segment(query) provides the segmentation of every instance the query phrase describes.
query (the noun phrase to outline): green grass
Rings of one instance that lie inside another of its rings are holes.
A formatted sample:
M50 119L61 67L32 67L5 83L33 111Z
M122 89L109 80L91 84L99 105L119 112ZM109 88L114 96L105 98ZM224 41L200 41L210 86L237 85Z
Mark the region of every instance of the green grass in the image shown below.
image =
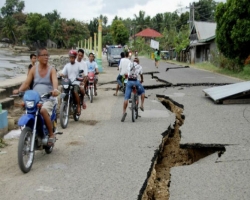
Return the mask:
M166 62L177 64L183 66L187 66L187 65L193 68L201 69L206 70L212 72L221 74L236 78L244 80L250 80L250 65L246 65L243 69L242 71L238 72L232 71L228 69L222 68L217 67L212 64L207 62L194 64L183 63L181 62L170 60L169 60Z

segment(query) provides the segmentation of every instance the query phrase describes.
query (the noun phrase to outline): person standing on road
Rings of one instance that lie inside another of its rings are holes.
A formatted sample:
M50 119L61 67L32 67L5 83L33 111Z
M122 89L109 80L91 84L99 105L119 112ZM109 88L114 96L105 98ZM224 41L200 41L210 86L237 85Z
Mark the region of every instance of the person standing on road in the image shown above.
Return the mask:
M156 49L154 53L155 63L156 68L158 68L159 64L160 56L160 50L158 50Z
M30 72L31 68L35 66L36 62L37 59L35 54L30 54L30 59L31 63L28 67L28 74ZM34 82L33 83L33 79L32 81L29 88L30 89L32 90Z
M141 95L141 104L140 108L143 112L144 110L144 105L145 91L141 83L143 83L143 79L142 68L140 64L139 66L139 60L138 58L134 58L134 62L130 63L128 66L128 82L127 82L125 94L123 108L123 115L121 121L122 122L124 122L125 119L127 114L126 111L126 109L128 105L128 100L129 100L131 96L132 88L135 85L137 88L137 92L140 97ZM140 74L141 79L139 82L138 77Z
M56 139L54 133L53 135L53 130L51 121L50 120L50 116L52 112L54 106L57 102L57 98L55 98L59 95L58 86L58 82L56 70L51 66L48 65L49 54L46 48L42 48L37 50L37 55L39 63L38 65L31 68L26 80L22 84L19 88L18 90L14 90L12 94L19 94L19 92L23 92L27 90L31 84L32 80L34 81L33 90L38 92L40 95L51 92L53 94L52 95L49 99L42 98L43 104L40 112L43 117L49 133L48 145L53 145Z
M119 65L117 70L119 70L119 76L118 74L117 79L118 85L117 83L116 92L112 95L116 96L117 96L117 95L119 88L119 87L123 87L122 80L123 76L126 74L128 74L128 65L132 62L128 59L129 53L127 50L124 54L124 52L121 53L121 58L119 62Z
M84 83L75 80L80 75L79 72L80 70L84 70L85 69L81 68L81 65L76 62L77 53L73 50L71 50L70 49L69 54L70 63L66 64L63 69L60 75L64 77L67 76L74 84L74 93L77 104L77 115L80 115L81 113L80 100L79 96L79 92L81 92L82 96L82 100L81 98L83 109L86 109L86 104L84 101L84 93L85 95L84 88L79 86Z

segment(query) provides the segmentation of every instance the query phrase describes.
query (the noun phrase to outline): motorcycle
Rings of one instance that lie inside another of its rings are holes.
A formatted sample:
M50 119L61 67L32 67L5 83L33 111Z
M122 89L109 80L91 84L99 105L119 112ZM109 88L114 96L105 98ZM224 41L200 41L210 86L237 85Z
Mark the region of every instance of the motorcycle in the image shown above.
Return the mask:
M18 148L18 161L19 167L23 173L29 172L32 166L34 159L35 150L43 150L43 148L48 155L53 151L54 145L48 145L49 134L43 118L40 112L43 102L42 104L41 98L48 98L52 95L50 93L44 94L40 96L39 93L33 90L27 90L29 91L19 93L18 95L12 95L12 97L18 96L23 97L24 103L23 105L26 110L26 114L22 115L18 122L18 126L22 129L21 134L19 139ZM62 132L56 132L56 126L57 122L56 111L57 104L56 103L52 110L52 114L50 118L53 128L54 134L62 134Z
M86 92L89 97L90 101L90 103L93 103L93 97L95 93L94 84L95 81L98 81L96 80L95 79L95 75L99 74L97 72L93 73L95 72L89 72L87 78L88 76L87 87L86 89L88 90Z
M62 78L61 83L63 92L61 93L60 97L61 101L60 110L60 124L63 129L65 129L66 128L68 124L70 112L71 113L73 114L73 119L76 121L78 121L80 117L80 116L77 111L77 104L74 93L74 80L72 83L70 79L66 78ZM82 107L83 99L82 95L79 91L80 105ZM77 77L75 81L83 81L83 78L81 77ZM79 73L80 74L84 71L80 70Z

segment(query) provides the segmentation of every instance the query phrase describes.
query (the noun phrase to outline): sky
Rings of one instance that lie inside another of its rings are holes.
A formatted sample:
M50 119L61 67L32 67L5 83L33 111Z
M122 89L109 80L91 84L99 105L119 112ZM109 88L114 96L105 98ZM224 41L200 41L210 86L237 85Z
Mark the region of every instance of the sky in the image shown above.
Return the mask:
M45 14L54 10L57 10L62 18L70 19L74 18L87 23L94 18L99 17L101 14L108 17L108 24L110 24L116 15L124 19L129 18L133 19L135 13L138 17L139 10L145 11L146 15L153 17L158 13L173 12L178 9L179 13L184 12L188 9L184 9L192 2L198 2L198 0L38 0L24 0L25 6L24 13L36 12L44 15ZM6 0L0 0L0 8L5 5ZM217 2L224 2L227 0L214 0Z

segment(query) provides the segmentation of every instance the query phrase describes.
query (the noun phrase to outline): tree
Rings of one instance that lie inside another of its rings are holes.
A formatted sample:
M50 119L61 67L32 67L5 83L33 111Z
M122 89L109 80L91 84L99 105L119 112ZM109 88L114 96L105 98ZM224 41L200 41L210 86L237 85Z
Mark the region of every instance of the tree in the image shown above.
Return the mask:
M115 43L118 44L125 45L128 41L129 37L129 33L127 29L121 20L114 20L111 26L111 33Z
M45 14L45 17L49 20L50 24L51 24L57 20L60 19L60 12L59 14L57 10L53 10L52 12Z
M102 18L104 26L106 27L108 22L108 17L107 16L103 16L103 20Z
M99 18L93 18L95 19L91 20L88 26L89 32L90 30L90 36L91 34L92 38L94 37L94 33L97 33L99 24L98 19Z
M44 42L49 38L50 30L51 30L51 26L47 18L43 17L41 14L35 13L31 13L27 15L26 24L28 33L26 37L27 40L31 42L35 42L39 40L39 41Z
M239 63L243 64L244 60L250 55L250 47L249 49L250 43L250 11L249 13L250 2L247 0L237 1L239 0L229 0L225 3L221 3L217 5L216 14L215 16L217 24L216 33L216 40L218 48L226 57L232 59L236 59Z
M195 11L195 20L200 21L215 21L215 12L217 4L214 0L199 0L199 1L194 3Z
M13 41L17 42L16 39L15 32L16 34L16 20L11 16L6 16L4 19L3 26L4 26L2 30L4 36L7 37Z
M136 31L140 32L138 31L141 31L146 28L149 27L150 23L150 16L145 16L145 11L139 11L139 15L137 16L135 13L134 17L135 15L136 30Z
M25 5L24 1L16 0L6 0L5 7L4 5L1 9L1 14L4 16L11 16L15 13L22 12L25 6Z
M159 13L157 14L156 15L156 16L152 18L151 22L152 26L153 29L159 32L161 32L163 25L163 18L164 18L163 14Z
M176 24L177 30L178 31L182 29L184 26L185 28L188 23L189 19L189 12L186 12L181 14L179 19Z

